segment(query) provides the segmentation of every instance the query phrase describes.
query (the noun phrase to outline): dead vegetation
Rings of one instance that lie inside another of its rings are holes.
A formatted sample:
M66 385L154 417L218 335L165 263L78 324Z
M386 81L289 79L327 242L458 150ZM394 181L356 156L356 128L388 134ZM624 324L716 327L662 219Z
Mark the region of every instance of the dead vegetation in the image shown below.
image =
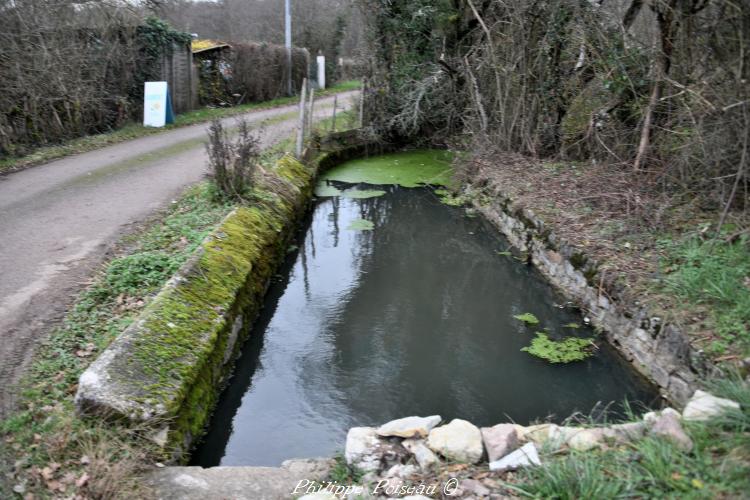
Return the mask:
M143 82L159 74L161 55L171 49L173 43L187 44L190 36L173 31L166 24L154 19L147 20L148 11L145 7L112 1L79 3L67 0L0 0L0 133L0 156L19 156L38 146L118 128L139 114L143 92Z
M238 132L236 139L232 140L228 131L224 129L220 120L213 120L209 128L208 137L206 148L209 164L209 169L212 174L217 193L217 197L236 202L245 201L254 184L254 176L259 164L261 152L260 142L258 136L253 134L246 120L240 119L237 125Z
M367 116L382 135L392 138L427 136L434 140L463 133L473 151L508 151L533 157L587 162L639 173L629 178L635 190L656 185L666 192L697 195L707 209L748 212L747 144L750 133L750 87L747 82L750 65L750 6L734 0L556 0L548 2L473 0L455 3L361 0L368 10L377 13L370 17L370 41L373 52L369 82ZM616 190L601 198L625 197L617 204L632 205L628 191Z

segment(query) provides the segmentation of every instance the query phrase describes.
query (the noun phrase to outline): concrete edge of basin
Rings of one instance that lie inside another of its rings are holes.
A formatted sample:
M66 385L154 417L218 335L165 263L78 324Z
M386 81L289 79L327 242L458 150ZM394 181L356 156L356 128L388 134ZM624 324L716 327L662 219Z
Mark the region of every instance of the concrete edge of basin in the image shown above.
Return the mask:
M183 500L213 498L260 500L273 500L290 498L303 495L318 482L324 481L336 463L333 459L320 459L302 459L285 461L280 467L217 467L206 469L199 467L169 467L153 469L145 478L145 482L153 491L155 498L162 500Z

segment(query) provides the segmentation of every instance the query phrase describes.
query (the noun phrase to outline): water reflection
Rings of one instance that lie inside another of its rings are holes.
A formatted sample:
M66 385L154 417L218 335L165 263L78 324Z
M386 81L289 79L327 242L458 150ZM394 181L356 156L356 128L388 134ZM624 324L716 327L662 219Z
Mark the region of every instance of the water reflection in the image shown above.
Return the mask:
M266 306L239 363L238 372L223 397L206 441L194 454L194 462L201 465L277 465L287 458L331 455L343 447L346 430L353 425L371 425L412 414L440 414L445 418L462 417L483 426L510 419L523 423L550 415L562 418L577 410L588 412L598 403L628 399L650 402L654 395L604 346L595 358L573 365L553 366L519 351L529 343L534 333L511 316L531 311L551 333L572 334L563 325L581 320L574 312L558 309L553 304L561 301L533 270L497 252L509 245L480 219L467 218L462 211L440 204L431 190L391 188L385 196L360 200L324 198L317 205L298 252L290 258L281 280L272 286ZM374 222L373 231L344 230L356 218Z

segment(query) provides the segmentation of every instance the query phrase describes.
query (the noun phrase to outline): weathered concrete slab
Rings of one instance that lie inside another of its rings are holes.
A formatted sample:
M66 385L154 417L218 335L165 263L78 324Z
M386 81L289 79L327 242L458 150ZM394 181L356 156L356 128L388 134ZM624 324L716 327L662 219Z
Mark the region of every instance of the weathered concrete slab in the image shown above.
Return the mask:
M154 497L160 500L201 500L210 499L233 500L275 500L295 498L305 494L304 487L306 481L322 481L327 477L333 465L333 461L328 459L309 459L285 461L280 468L262 467L218 467L206 469L199 467L168 467L156 470L147 477L147 484L153 488Z
M172 460L179 460L192 441L202 433L215 404L221 387L230 374L236 357L261 306L270 279L286 253L288 243L312 196L315 171L286 156L260 178L257 187L266 195L249 206L238 207L209 235L198 250L158 294L137 320L118 337L81 376L75 401L80 412L147 423L155 429L154 440L172 452Z

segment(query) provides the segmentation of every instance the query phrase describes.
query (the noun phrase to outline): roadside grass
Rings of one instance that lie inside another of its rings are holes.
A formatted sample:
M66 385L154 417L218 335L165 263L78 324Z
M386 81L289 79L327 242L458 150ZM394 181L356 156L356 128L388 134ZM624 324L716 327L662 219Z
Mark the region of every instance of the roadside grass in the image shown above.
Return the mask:
M693 310L696 315L705 316L705 326L714 333L709 340L705 350L717 357L730 351L744 356L750 353L750 237L744 235L731 242L721 236L714 240L705 239L699 234L689 234L680 240L664 239L659 242L661 249L666 257L661 270L664 275L662 288L682 300L675 303L674 307Z
M716 395L736 399L743 408L708 422L687 423L685 429L695 444L693 450L687 453L681 451L665 440L649 437L624 447L601 451L575 452L565 457L543 456L544 465L521 472L517 484L518 490L533 498L567 499L592 498L602 499L615 498L742 498L750 489L750 386L738 376L714 382L712 390Z
M187 190L168 210L162 220L156 220L143 230L123 240L123 247L80 296L65 320L40 347L24 382L18 411L0 423L0 441L7 456L1 458L11 464L12 482L7 488L14 488L19 497L31 494L34 498L71 497L77 494L90 498L147 497L149 492L135 479L137 470L159 458L142 429L108 425L97 418L81 418L76 415L73 401L79 376L96 356L125 328L131 323L163 284L187 259L210 231L231 210L232 205L216 201L209 183L204 182Z
M30 154L21 156L0 158L0 174L33 166L74 154L79 154L122 142L179 128L209 121L216 118L224 118L255 111L299 103L299 97L291 96L258 103L252 103L226 108L203 108L195 110L176 116L175 123L162 128L145 127L137 123L131 123L110 132L78 138L61 144L40 147ZM361 85L360 81L353 80L339 83L325 90L316 92L317 97L324 97L338 93L359 89Z

